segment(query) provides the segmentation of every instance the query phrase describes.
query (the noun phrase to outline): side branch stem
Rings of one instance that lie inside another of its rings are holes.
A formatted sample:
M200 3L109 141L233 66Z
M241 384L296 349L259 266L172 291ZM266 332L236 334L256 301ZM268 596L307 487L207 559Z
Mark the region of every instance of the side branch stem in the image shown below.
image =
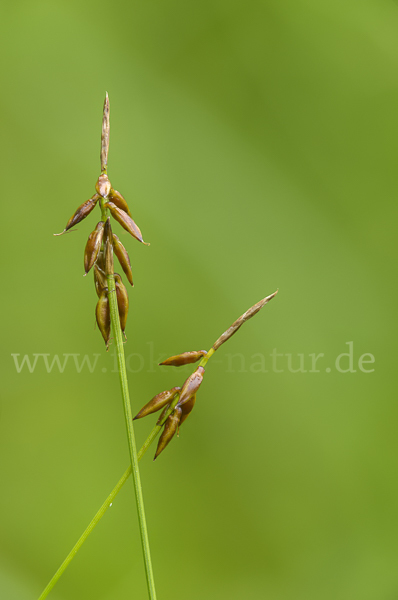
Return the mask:
M131 466L129 466L110 494L103 503L90 523L71 550L46 587L41 594L38 600L44 600L56 584L61 576L95 527L102 518L118 493L131 474Z

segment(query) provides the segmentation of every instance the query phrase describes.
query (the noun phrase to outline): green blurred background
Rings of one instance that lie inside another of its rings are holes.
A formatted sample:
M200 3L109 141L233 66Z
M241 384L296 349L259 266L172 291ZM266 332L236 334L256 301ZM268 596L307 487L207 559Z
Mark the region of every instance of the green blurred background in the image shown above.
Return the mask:
M224 346L210 364L194 412L158 462L152 463L153 447L140 464L159 599L355 600L398 598L396 338L397 173L398 152L398 4L391 0L13 2L2 10L1 164L3 181L0 596L6 600L36 599L129 462L118 376L95 325L92 277L83 278L83 248L99 214L95 211L74 233L55 239L77 206L92 195L99 170L101 110L106 89L111 97L111 143L108 176L127 199L150 247L147 249L116 229L129 250L136 286L131 292L127 348L132 405L135 412L157 392L182 383L192 370L153 367L158 356L207 347L248 307L279 287L279 296ZM130 480L49 597L58 600L146 598L146 588L132 484ZM62 374L55 366L49 374L41 357L32 373L25 367L18 374L12 354L100 354L93 374L84 367L79 374L70 361ZM335 369L336 356L347 351L352 341L355 373ZM302 353L306 372L291 372L285 355L273 370L270 353L292 354L292 368L298 369ZM136 423L138 443L143 442L155 419ZM357 368L363 353L372 353L376 363ZM310 354L323 354L312 373Z

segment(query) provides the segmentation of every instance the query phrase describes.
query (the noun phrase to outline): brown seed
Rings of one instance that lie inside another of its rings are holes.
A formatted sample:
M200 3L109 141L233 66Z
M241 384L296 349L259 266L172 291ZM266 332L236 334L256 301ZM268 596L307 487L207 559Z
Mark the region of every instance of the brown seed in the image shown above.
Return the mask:
M99 328L106 344L107 351L109 347L110 331L110 327L111 323L110 318L110 312L108 296L107 290L103 290L99 298L96 308L96 320Z
M127 252L125 248L116 234L113 234L113 247L114 251L125 274L130 284L133 286L133 282L132 271L129 257Z
M108 197L110 201L112 201L117 207L125 212L131 217L131 214L127 203L123 196L117 190L111 189L110 193Z
M101 220L97 225L95 230L91 233L88 239L85 249L84 257L84 261L85 275L87 274L94 264L96 260L101 247L104 231L104 227L105 223Z
M106 174L102 174L98 179L95 187L97 192L100 196L104 198L108 198L108 196L111 190L111 184Z
M167 418L162 435L160 437L154 459L155 460L159 455L166 447L169 443L175 434L179 426L182 411L180 407L177 405L172 414Z
M94 196L85 202L80 206L69 220L63 232L59 234L53 234L58 236L63 234L74 226L79 223L89 215L94 208L98 201L100 197L97 193Z
M112 215L119 224L135 238L142 243L149 245L148 243L144 242L142 236L141 232L139 228L128 214L124 211L120 209L112 202L107 202L105 206L110 210Z
M94 279L97 296L100 297L102 291L107 288L107 281L105 273L100 268L96 263L94 266Z
M112 235L112 231L110 221L110 217L108 217L105 224L104 233L104 247L105 267L105 271L106 275L113 275L114 271L113 250Z
M173 388L162 392L158 394L144 406L134 418L134 420L141 418L158 411L171 401L175 396L182 389L179 387L175 387Z
M191 412L192 411L196 401L196 395L195 393L188 401L184 403L181 407L182 412L179 426L180 428L183 423L188 417ZM179 406L179 404L176 405Z
M201 358L207 354L207 350L203 350L199 351L195 351L185 352L181 354L169 357L169 358L159 364L159 365L176 366L181 366L187 364L191 364L197 362Z
M128 313L129 307L129 300L127 290L123 283L121 278L119 274L115 273L114 275L117 299L119 314L120 323L122 331L125 337L125 331Z
M202 382L205 371L203 367L199 366L187 379L184 384L181 391L180 398L178 403L180 407L187 402L194 395L195 395L200 386Z

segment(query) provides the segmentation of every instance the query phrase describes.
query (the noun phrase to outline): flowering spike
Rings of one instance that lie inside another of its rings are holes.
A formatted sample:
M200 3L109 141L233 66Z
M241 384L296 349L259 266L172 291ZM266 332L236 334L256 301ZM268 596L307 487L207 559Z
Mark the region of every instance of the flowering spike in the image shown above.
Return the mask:
M207 350L203 350L199 351L195 351L185 352L181 354L169 357L169 358L159 364L159 365L176 366L181 366L187 364L191 364L197 362L201 358L207 354Z
M175 396L182 389L179 387L175 387L173 388L162 392L158 394L142 408L133 420L141 418L158 411L171 401Z
M239 328L247 321L251 318L266 304L278 294L278 289L277 291L263 299L256 304L250 308L229 327L229 329L224 332L213 345L214 352L233 335L234 335Z
M160 437L154 459L155 460L159 455L166 447L169 443L175 434L179 426L182 412L181 408L177 405L174 410L168 418L167 418L162 435Z
M119 208L112 202L107 202L105 206L109 209L112 215L118 223L136 239L145 245L149 245L148 243L144 242L142 236L141 232L139 228L130 216L124 211Z
M101 220L97 225L95 230L91 233L88 239L85 249L84 257L84 261L85 275L87 274L94 264L97 258L102 242L104 231L104 227L105 223Z
M101 168L101 173L106 173L107 168L109 145L110 121L110 107L108 93L106 93L103 110L102 130L101 137L101 150L100 154Z
M125 274L130 284L133 286L133 282L132 271L129 256L125 248L116 234L113 234L113 247L114 251Z
M194 395L195 395L201 384L204 376L205 370L201 365L187 378L182 388L178 405L181 406L187 402Z

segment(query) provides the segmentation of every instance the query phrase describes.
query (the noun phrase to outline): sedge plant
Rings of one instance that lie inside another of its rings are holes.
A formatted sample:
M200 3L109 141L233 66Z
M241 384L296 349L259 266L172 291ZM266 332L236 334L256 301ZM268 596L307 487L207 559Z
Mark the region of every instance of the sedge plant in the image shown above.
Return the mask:
M243 314L220 336L209 350L190 351L171 356L160 365L176 367L200 362L183 384L156 394L133 418L130 401L123 342L129 306L128 293L120 275L114 272L114 256L115 254L129 283L133 286L131 265L127 251L112 229L111 216L139 242L145 244L140 230L133 220L127 203L122 195L112 187L107 174L110 123L109 119L110 111L108 94L106 94L103 111L101 143L101 173L96 184L96 194L80 206L69 220L61 235L67 232L89 215L96 205L100 206L101 218L88 240L84 254L85 276L93 268L95 288L98 296L95 318L108 350L112 331L115 344L130 456L130 464L40 595L38 600L44 600L48 595L90 534L105 514L129 477L133 476L134 486L149 598L155 600L156 594L140 475L138 464L148 449L160 433L154 460L160 455L176 434L195 406L197 393L202 384L207 364L218 348L237 332L242 325L256 314L277 294L278 290L258 302ZM136 449L133 421L162 410L161 414L138 453Z

